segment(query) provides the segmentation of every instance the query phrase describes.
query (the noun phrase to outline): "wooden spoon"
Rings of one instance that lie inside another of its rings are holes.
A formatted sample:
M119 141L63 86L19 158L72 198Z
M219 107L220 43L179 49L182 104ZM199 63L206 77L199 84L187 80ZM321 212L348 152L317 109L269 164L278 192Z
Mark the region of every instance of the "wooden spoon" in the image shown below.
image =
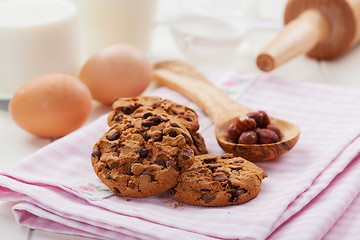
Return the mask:
M269 144L235 144L228 138L227 130L230 124L235 122L237 117L241 116L254 111L235 102L222 92L209 83L204 76L191 66L183 62L175 61L157 63L154 67L154 80L161 85L163 85L179 92L202 108L215 124L216 130L216 137L219 144L223 150L251 161L262 161L274 159L290 150L296 143L300 135L300 131L299 127L293 124L270 116L271 123L279 127L282 133L281 141Z

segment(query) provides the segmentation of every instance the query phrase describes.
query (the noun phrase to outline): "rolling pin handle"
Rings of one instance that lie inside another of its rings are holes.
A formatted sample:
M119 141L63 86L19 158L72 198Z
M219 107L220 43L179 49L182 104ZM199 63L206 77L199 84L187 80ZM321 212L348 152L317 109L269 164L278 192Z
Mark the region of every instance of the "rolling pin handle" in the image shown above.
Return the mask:
M267 72L272 70L278 66L301 54L306 53L312 49L329 35L330 31L330 23L324 14L320 11L316 9L308 9L299 15L299 17L288 23L280 33L259 55L256 60L258 67L262 70Z

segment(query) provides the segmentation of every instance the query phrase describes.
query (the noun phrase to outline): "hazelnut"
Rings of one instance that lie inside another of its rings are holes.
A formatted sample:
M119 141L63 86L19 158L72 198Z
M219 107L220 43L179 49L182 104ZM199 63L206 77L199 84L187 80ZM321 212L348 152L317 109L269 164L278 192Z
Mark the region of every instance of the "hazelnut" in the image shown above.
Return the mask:
M236 124L232 123L234 124L230 124L228 130L228 135L230 138L231 139L236 142L238 139L240 135L241 134L237 131Z
M269 129L260 129L257 133L259 143L261 144L265 144L274 143L280 140L277 134L273 131Z
M250 112L245 116L241 116L236 119L236 123L230 124L228 130L228 134L229 138L236 142L240 144L258 144L256 143L263 144L274 143L279 141L281 137L281 133L280 129L276 126L270 123L270 119L265 111L259 111L255 112Z
M251 112L247 114L248 117L254 119L256 122L257 126L260 126L262 124L263 120L263 114L262 114L259 112Z
M260 123L259 126L261 128L266 128L266 126L270 124L270 119L265 111L258 111L258 113L260 113L263 117L261 125Z
M258 143L258 139L257 135L254 131L250 130L249 131L243 132L240 136L238 140L238 143L241 144L256 144Z
M236 125L237 131L240 133L244 132L248 130L252 130L256 128L256 121L252 118L247 117L249 116L242 116L237 118Z
M272 124L269 124L266 128L271 130L275 132L278 136L280 140L281 133L280 129L276 126Z

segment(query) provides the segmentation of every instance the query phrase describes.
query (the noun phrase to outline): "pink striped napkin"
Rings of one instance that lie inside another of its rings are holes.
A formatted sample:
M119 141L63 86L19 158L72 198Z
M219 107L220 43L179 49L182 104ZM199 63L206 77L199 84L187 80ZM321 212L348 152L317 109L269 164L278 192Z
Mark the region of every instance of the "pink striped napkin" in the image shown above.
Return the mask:
M322 238L335 239L339 234L350 239L357 235L360 224L351 220L360 220L352 212L360 208L359 194L360 190L359 177L360 126L357 121L360 117L360 105L356 103L360 96L360 90L342 87L317 84L299 83L268 77L260 78L238 72L231 73L208 71L207 76L213 83L240 103L256 110L263 109L271 115L297 123L302 128L299 143L288 153L276 160L258 163L270 176L264 180L262 190L256 198L242 205L217 208L210 208L190 206L172 201L166 193L143 199L135 199L116 197L95 177L89 160L93 145L107 128L105 115L87 126L52 143L30 156L14 167L0 174L0 200L19 201L13 208L15 217L20 224L32 228L106 239L211 239L215 238L228 239L295 239L317 239ZM216 154L223 153L216 142L213 124L197 107L177 93L165 88L160 88L150 94L163 97L194 108L199 115L202 133L205 139L209 152Z

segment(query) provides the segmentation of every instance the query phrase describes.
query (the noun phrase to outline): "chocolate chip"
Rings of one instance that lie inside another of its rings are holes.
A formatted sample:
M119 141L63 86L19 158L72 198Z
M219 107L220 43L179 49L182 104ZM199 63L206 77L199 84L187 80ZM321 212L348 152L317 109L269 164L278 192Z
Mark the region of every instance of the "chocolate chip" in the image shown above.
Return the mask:
M232 195L230 199L231 202L236 202L240 199L238 197L242 195L248 191L242 188L240 189L232 189L230 192L231 196Z
M101 152L98 148L97 150L93 151L91 155L93 157L101 157Z
M118 188L114 187L113 186L115 193L120 194L120 192Z
M150 140L149 139L149 137L147 133L147 132L143 132L142 135L143 139L146 141Z
M233 186L230 178L229 179L228 177L227 182L231 189L232 188L236 188L236 187L234 184Z
M114 180L111 176L110 174L106 173L105 174L105 179L112 180Z
M151 182L155 179L153 179L153 175L147 172L143 172L141 175L149 176L150 178L149 182Z
M150 113L152 112L148 112L143 114L143 119L146 119L154 114Z
M184 137L187 145L191 145L189 146L193 145L193 141L192 140L187 134L183 133L182 134Z
M173 110L169 112L171 113L169 114L173 115L177 115L179 114L175 111Z
M164 159L160 157L156 158L153 162L153 163L163 167L166 165Z
M173 127L180 128L180 126L176 123L171 123L170 125Z
M212 163L216 163L217 161L218 160L214 157L215 158L207 158L203 159L203 162L206 164Z
M202 144L200 143L204 142L204 140L202 136L201 137L200 133L196 132L196 133L192 135L192 137L194 141L195 144Z
M241 170L242 170L242 167L237 166L233 167L234 166L230 167L232 170L238 170L236 171Z
M246 192L242 189L232 189L230 192L233 197L237 197L245 193Z
M192 115L186 114L184 117L184 119L188 121L189 122L194 121L194 119Z
M161 133L159 134L154 136L154 141L156 141L157 142L162 141L163 137L163 134Z
M118 161L114 161L112 162L111 162L110 166L113 170L114 169L118 168L120 164L119 163Z
M213 175L213 180L216 181L222 182L227 181L227 177L225 173L221 172L218 173Z
M154 125L153 124L151 121L146 121L142 123L142 126L146 127L150 127Z
M139 154L141 158L145 158L147 156L148 152L149 151L145 148L141 146L140 145Z
M159 116L155 116L150 120L154 123L152 124L156 126L158 125L162 122L162 118Z
M189 160L193 152L192 150L188 149L183 149L181 153L181 158L185 160Z
M169 132L169 136L171 137L175 137L179 134L173 129L172 128Z
M126 106L122 108L122 112L127 115L128 115L132 114L135 110L139 108L141 105L137 103L136 103L133 105Z
M120 137L120 133L119 130L115 129L111 130L110 132L106 137L106 139L110 140L108 141L113 141L118 139Z
M136 186L136 184L132 182L128 184L128 187L132 189L134 189Z
M205 192L207 193L203 193L202 196L202 198L205 204L210 204L214 199L215 201L215 199L217 195L217 193Z
M208 168L213 172L216 171L214 170L220 167L222 167L222 165L220 164L212 164L205 166Z
M127 115L130 115L135 109L130 105L131 106L127 106L122 109L123 113Z
M222 155L221 158L224 159L228 159L233 158L233 155L229 153L226 153Z
M120 122L123 118L123 114L119 113L115 116L114 121L116 122Z

